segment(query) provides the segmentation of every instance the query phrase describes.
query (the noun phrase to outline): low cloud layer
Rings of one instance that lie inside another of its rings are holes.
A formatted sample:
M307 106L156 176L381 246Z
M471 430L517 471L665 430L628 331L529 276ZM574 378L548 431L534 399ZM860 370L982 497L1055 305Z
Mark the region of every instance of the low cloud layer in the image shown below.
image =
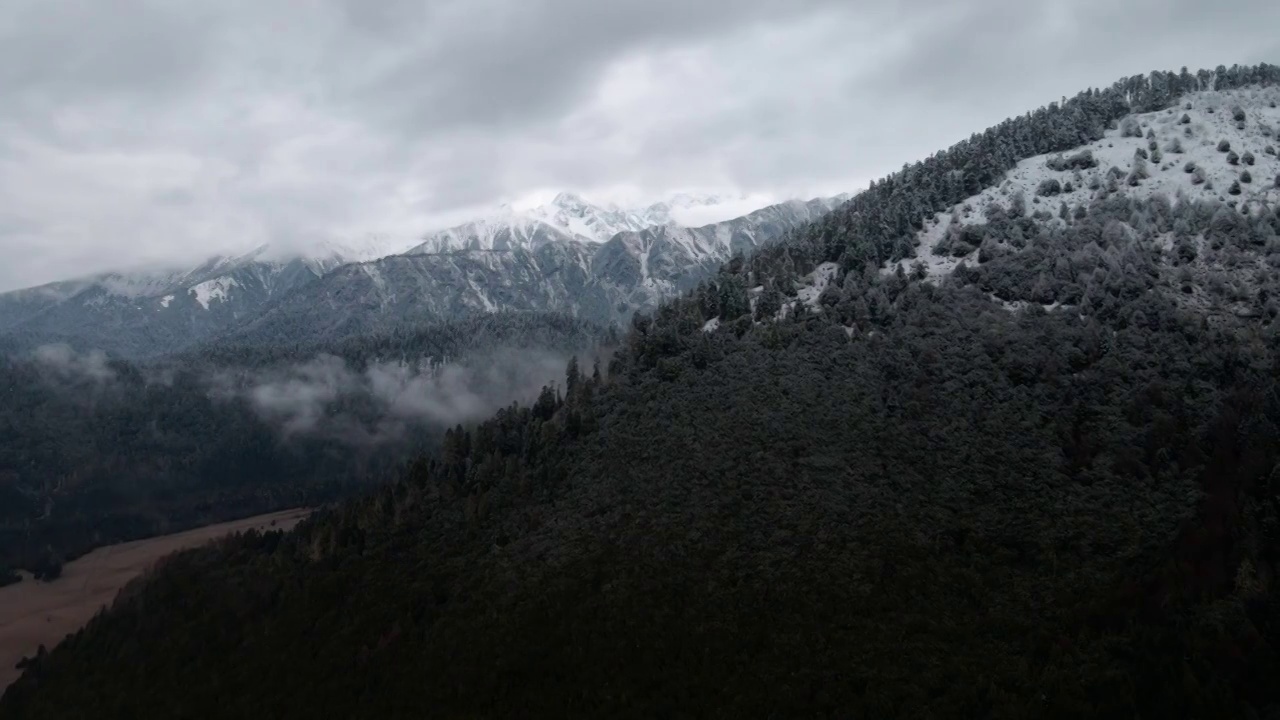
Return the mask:
M413 437L434 437L446 427L483 421L513 403L532 404L544 387L563 385L570 355L539 349L506 348L458 361L379 362L357 367L338 357L325 354L295 365L269 369L223 368L215 370L188 369L189 375L179 379L179 369L167 365L116 372L106 354L99 350L80 352L66 344L48 344L35 349L26 359L41 373L43 383L56 392L95 403L108 396L127 405L144 393L143 386L178 388L175 392L205 394L216 403L242 403L287 439L300 436L318 437L355 446L374 446ZM583 354L581 365L590 368L593 359Z
M358 371L336 356L322 356L287 370L230 378L222 375L215 383L215 394L222 397L244 397L266 419L280 424L284 435L319 434L355 444L371 444L398 439L413 427L439 428L481 420L515 401L531 402L543 387L563 380L568 357L546 351L500 351L470 364L451 363L443 364L376 363Z
M64 343L42 345L31 353L38 367L60 380L88 380L105 383L114 380L116 375L109 365L107 356L102 350L92 350L82 353Z
M286 433L313 431L326 414L328 406L340 396L357 390L361 384L358 377L348 370L344 361L333 356L324 356L294 369L275 379L265 378L256 381L244 391L259 412L269 418L283 422Z
M1251 0L1227 3L1081 0L939 2L870 0L616 0L383 0L238 0L159 3L142 0L9 0L0 11L0 291L123 265L178 263L267 241L285 247L380 233L404 238L504 201L563 188L605 201L620 193L657 195L680 189L729 190L779 197L853 192L875 178L1004 119L1079 90L1151 70L1280 60L1280 3Z

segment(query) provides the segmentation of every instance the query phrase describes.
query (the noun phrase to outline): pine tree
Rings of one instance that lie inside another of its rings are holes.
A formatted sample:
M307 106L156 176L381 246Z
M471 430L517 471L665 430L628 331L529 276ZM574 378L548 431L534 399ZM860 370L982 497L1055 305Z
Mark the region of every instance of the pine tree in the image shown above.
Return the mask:
M1013 218L1020 218L1026 216L1026 200L1025 193L1019 189L1012 198L1009 210L1009 216Z
M566 396L573 396L582 379L577 356L573 355L570 359L566 371Z
M1148 167L1145 159L1141 156L1135 156L1130 174L1127 181L1130 186L1135 186L1139 185L1141 181L1147 179L1149 175Z
M775 287L767 287L756 302L755 315L754 319L758 322L765 322L774 319L781 310L783 299L782 295Z
M720 317L727 321L735 320L750 311L750 305L747 295L746 289L740 276L735 274L730 274L723 277L719 287L720 291L719 296Z

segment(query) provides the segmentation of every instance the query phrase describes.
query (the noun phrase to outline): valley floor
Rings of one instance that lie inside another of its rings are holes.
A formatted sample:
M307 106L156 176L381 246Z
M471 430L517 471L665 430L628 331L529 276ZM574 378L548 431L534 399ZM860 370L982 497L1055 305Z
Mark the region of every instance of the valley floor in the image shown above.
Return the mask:
M22 674L15 666L24 657L34 655L41 644L51 649L67 635L75 632L91 619L103 605L109 605L124 586L152 566L159 559L174 552L195 547L230 534L251 530L290 529L310 513L309 509L294 509L218 524L174 534L100 548L66 565L60 578L52 582L38 582L26 576L23 582L0 589L0 692Z

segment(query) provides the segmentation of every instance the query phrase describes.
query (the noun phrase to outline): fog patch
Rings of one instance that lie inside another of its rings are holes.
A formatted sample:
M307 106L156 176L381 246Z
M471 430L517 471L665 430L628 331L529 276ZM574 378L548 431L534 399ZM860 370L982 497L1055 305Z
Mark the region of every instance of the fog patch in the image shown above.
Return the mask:
M35 349L32 355L41 368L65 379L85 378L99 382L108 382L116 379L116 373L109 365L106 353L96 349L81 353L65 343L43 345Z
M373 365L363 374L370 391L392 416L403 419L421 419L444 425L481 420L512 401L531 399L545 386L554 382L564 373L569 358L558 354L508 350L491 355L476 366L452 363L434 367L425 372L403 363Z
M216 373L209 377L210 396L222 399L243 398L249 402L260 417L279 425L284 435L317 434L349 444L368 445L399 440L414 429L440 428L480 421L514 402L531 402L543 387L562 381L570 356L546 351L506 349L465 361L440 363L425 359L414 362L379 362L356 368L337 356L323 355L300 365L270 372Z
M249 394L256 409L266 417L283 421L286 434L313 430L330 404L345 392L349 392L356 385L354 376L347 368L344 360L331 356L322 356L291 370L290 377L258 385L250 389Z

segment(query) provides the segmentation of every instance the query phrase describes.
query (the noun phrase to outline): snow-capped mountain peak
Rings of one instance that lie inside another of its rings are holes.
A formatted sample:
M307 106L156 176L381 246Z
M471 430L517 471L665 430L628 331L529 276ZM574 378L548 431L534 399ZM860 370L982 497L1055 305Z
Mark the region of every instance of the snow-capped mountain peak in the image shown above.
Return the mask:
M767 199L752 199L745 195L735 196L679 193L661 201L637 207L622 207L615 203L595 203L574 192L559 192L549 203L523 210L515 210L506 204L491 216L427 234L422 243L405 254L452 252L462 250L506 250L516 246L534 248L556 240L575 240L581 242L602 243L622 232L637 232L647 228L671 225L682 227L693 227L743 215L769 203Z
M569 210L585 210L593 206L576 193L568 192L560 192L555 197L550 204L557 207Z

